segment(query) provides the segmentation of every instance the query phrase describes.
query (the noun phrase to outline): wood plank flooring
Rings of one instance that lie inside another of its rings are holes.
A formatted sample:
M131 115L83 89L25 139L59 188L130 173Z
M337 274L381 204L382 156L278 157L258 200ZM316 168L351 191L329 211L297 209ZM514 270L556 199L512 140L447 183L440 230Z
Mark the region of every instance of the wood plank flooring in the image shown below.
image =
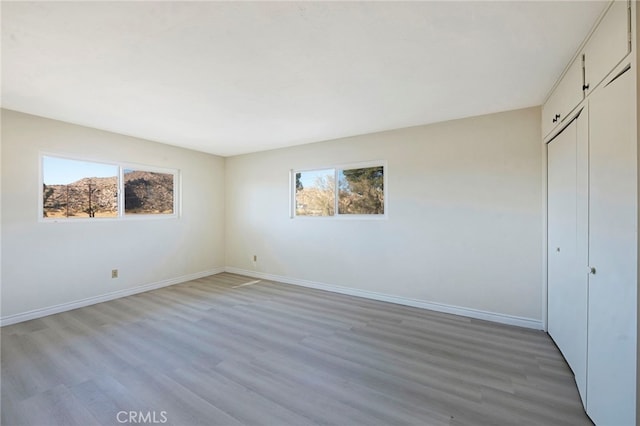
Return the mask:
M556 347L546 333L268 281L240 287L255 279L226 273L5 327L1 331L1 425L107 425L130 424L214 425L368 425L591 425L580 403L573 376Z

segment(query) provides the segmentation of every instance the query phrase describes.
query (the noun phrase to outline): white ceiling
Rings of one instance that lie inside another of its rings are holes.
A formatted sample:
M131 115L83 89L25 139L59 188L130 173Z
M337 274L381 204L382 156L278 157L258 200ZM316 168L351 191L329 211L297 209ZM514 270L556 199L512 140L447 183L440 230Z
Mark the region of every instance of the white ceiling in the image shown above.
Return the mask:
M606 4L592 1L410 2L2 2L2 104L6 108L226 156L532 106L541 103Z

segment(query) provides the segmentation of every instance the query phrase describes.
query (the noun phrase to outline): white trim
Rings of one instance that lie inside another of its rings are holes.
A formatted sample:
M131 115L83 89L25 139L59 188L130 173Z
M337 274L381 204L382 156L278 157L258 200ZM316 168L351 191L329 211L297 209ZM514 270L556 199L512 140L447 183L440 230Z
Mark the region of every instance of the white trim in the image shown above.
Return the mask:
M317 289L375 300L457 315L504 324L539 330L543 330L544 325L541 320L498 313L433 302L358 289L339 286L312 281L265 273L226 266L225 271L227 272L251 277Z
M541 286L541 314L543 329L546 333L548 330L548 145L543 139L541 158L541 185L542 191L541 195L542 215L542 263Z
M132 295L197 279L225 272L233 273L250 277L306 287L375 300L452 314L504 324L539 330L543 330L543 322L535 319L509 315L410 298L323 283L231 267L218 267L209 270L121 290L97 296L12 315L0 317L0 326L5 326L67 311Z
M225 271L225 267L218 267L209 270L160 281L144 285L117 291L101 295L39 309L7 316L0 318L0 326L5 326L71 310L128 296L189 281L221 273Z
M295 194L296 190L295 179L295 173L294 169L290 169L289 172L289 209L289 218L291 219L295 218Z

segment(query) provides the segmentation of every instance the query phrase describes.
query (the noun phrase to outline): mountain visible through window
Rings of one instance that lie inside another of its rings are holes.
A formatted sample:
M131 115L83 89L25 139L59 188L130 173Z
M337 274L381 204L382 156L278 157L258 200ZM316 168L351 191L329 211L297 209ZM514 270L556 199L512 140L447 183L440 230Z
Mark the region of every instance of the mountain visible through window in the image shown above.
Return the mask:
M118 217L118 167L114 165L44 156L43 161L43 201L43 218L85 218Z
M125 214L174 214L174 175L169 173L161 173L142 170L124 169L124 186Z
M178 217L178 195L179 170L165 169L129 164L112 164L59 157L52 155L41 155L41 191L40 196L42 212L40 219L49 222L66 221L83 219L88 220L103 218L147 218L152 216L165 218Z

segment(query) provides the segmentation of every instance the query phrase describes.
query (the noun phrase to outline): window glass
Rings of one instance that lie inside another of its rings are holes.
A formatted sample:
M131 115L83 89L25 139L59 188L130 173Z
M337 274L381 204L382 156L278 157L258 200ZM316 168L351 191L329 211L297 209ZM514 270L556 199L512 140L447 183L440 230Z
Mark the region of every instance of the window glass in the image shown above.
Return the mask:
M319 170L303 171L295 173L295 214L298 216L333 216L335 212L335 169L323 169Z
M47 156L42 156L42 172L43 180L42 184L43 218L85 218L118 217L118 166L94 162L74 160Z
M338 208L339 214L358 214L362 215L379 214L384 214L384 173L383 166L375 166L377 167L356 168L339 170L339 191Z
M170 215L174 213L174 174L170 173L164 173L135 169L124 169L124 209L125 215L147 214L166 214Z

